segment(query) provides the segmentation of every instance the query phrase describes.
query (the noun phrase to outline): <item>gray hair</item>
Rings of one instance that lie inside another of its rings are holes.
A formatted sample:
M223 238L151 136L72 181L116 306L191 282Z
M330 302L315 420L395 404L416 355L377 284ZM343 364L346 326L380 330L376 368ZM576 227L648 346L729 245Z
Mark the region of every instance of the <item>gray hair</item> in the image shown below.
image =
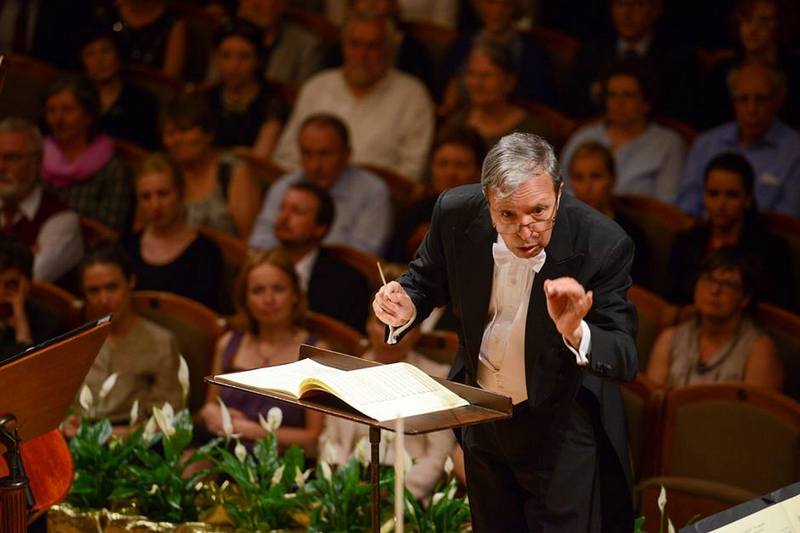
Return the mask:
M351 11L342 25L341 35L343 41L348 33L352 24L358 22L371 22L375 21L382 22L385 28L385 43L387 52L391 55L388 56L393 59L397 48L399 45L401 37L397 26L392 18L384 14L378 12L372 11L361 12Z
M552 146L543 138L534 134L514 132L501 138L489 151L483 163L481 179L481 185L485 196L491 191L499 198L504 198L512 194L515 190L532 176L547 175L552 179L554 190L557 194L563 182L558 170L558 163Z
M15 117L9 117L0 121L0 133L23 133L28 136L32 151L37 154L41 154L43 147L43 139L39 128L29 121L23 118Z

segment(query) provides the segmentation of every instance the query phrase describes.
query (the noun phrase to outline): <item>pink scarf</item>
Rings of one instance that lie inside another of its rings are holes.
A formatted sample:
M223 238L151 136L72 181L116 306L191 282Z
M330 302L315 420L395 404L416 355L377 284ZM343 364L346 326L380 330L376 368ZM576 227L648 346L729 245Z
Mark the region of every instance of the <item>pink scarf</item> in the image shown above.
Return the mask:
M108 163L114 154L114 147L112 139L105 135L97 135L84 151L75 160L71 161L66 158L53 138L49 135L44 142L44 151L42 167L42 175L45 182L57 187L68 187L82 182L93 175Z

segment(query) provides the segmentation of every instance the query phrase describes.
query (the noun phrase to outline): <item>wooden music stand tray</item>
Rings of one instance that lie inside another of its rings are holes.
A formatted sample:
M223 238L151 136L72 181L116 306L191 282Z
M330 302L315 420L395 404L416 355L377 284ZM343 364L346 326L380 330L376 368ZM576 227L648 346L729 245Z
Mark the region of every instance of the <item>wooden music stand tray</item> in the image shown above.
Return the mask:
M90 322L63 335L31 348L0 363L0 453L8 452L10 477L0 479L0 518L4 527L12 527L11 531L25 532L26 522L26 505L32 504L24 469L18 453L20 444L57 428L64 418L107 335L110 327L110 315L96 321Z
M447 410L412 416L404 419L404 434L414 435L510 418L512 414L512 404L510 398L476 388L438 378L432 378L447 388L468 401L470 405ZM357 411L331 395L315 395L306 399L297 399L279 392L255 391L228 383L218 381L212 376L208 376L206 382L220 386L228 387L271 398L369 426L369 437L371 449L371 509L372 531L377 533L380 529L379 516L379 448L381 436L381 429L395 431L395 421L391 420L380 422ZM379 363L328 350L318 348L303 344L299 350L300 359L310 358L321 364L344 370L350 370L379 365Z

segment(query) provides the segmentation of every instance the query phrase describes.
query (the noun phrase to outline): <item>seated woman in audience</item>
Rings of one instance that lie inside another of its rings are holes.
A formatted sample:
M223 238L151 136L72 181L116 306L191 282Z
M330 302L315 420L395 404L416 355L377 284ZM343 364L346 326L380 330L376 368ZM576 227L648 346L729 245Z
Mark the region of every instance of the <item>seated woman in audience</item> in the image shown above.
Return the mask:
M182 174L175 164L162 154L152 154L145 159L136 173L134 183L140 216L144 224L144 230L134 234L125 242L125 247L131 258L137 279L137 288L141 290L157 290L175 293L195 300L217 311L221 311L220 300L224 267L221 250L210 240L200 234L186 222L186 209L183 202L185 185Z
M128 172L120 159L115 156L114 145L110 137L98 131L98 120L100 113L100 100L94 86L83 77L67 77L57 81L48 88L45 99L45 119L49 132L44 142L42 174L44 184L79 214L94 219L119 232L123 231L129 224L131 209L132 191Z
M731 13L731 24L734 41L734 53L732 57L713 62L702 111L705 125L711 127L733 119L728 80L731 70L745 64L761 64L772 67L784 74L786 96L780 114L782 119L795 128L800 127L800 102L797 97L800 92L800 61L796 49L796 29L798 21L797 3L790 0L738 0Z
M126 63L141 64L161 71L167 76L178 79L182 77L186 60L188 33L186 23L177 12L169 7L167 0L117 0L114 7L103 19L104 24L118 35L123 58Z
M237 312L237 329L222 336L217 344L212 374L217 374L293 362L297 360L301 344L320 345L315 336L304 327L306 303L293 263L282 251L276 249L252 256L243 267L234 295ZM224 401L232 417L233 432L250 441L263 437L265 432L258 420L259 413L266 418L270 407L279 406L283 412L283 423L276 433L280 447L296 444L304 448L308 455L315 456L317 439L322 428L322 414L252 394L227 388L211 388L206 403L198 414L199 423L212 435L224 435L218 396Z
M436 200L443 191L462 185L480 182L482 162L486 152L486 147L480 134L470 127L452 127L442 129L437 137L432 152L429 170L431 184L430 193L399 215L395 230L387 249L386 258L393 262L404 263L410 261L428 228Z
M186 193L187 221L192 225L216 228L246 240L262 204L262 190L247 165L235 157L223 155L212 147L214 126L213 118L202 96L195 95L180 96L164 109L161 119L161 129L163 143L170 156L180 169L185 179Z
M683 304L691 302L693 291L693 275L706 256L719 248L733 246L751 255L757 269L761 298L766 302L792 309L798 304L794 300L794 281L791 256L788 245L782 238L769 232L765 225L759 218L753 193L755 173L747 159L737 153L727 152L717 156L710 161L705 170L703 201L708 218L692 228L676 235L671 251L669 265L670 278L665 296L674 303Z
M269 158L288 114L288 110L277 95L271 91L261 78L266 53L262 45L262 37L259 29L248 22L237 19L223 25L219 31L216 43L216 64L221 82L207 93L209 106L215 119L214 145L225 148L240 146L250 148L253 154L262 158Z
M406 487L416 499L425 502L429 500L437 483L442 477L444 464L447 457L453 455L456 443L453 432L449 430L442 430L420 435L408 435L404 437L404 446L411 459L413 464L405 475ZM433 361L415 351L414 347L420 336L419 328L411 329L397 344L391 345L384 342L384 325L380 323L372 312L367 321L367 333L371 346L363 358L385 364L400 362L406 362L422 370L431 376L443 378L447 377L448 367ZM331 445L336 456L332 458L336 464L344 464L353 453L361 439L368 439L368 426L338 417L326 416L324 429L319 439L319 449L321 454L327 445ZM382 446L380 459L383 464L394 465L394 446Z
M568 140L561 155L562 173L565 179L569 179L569 162L575 149L586 141L596 141L610 148L615 157L617 170L615 193L634 193L656 198L666 203L673 203L677 193L686 153L686 142L675 132L651 121L654 102L652 79L644 64L635 59L618 63L607 72L603 84L605 111L602 119L578 129Z
M123 80L121 76L121 62L119 46L116 35L111 30L94 27L85 31L82 37L81 54L82 66L86 76L94 85L99 95L101 107L98 123L100 129L113 137L123 139L154 150L160 145L156 123L158 111L158 102L154 95Z
M546 124L525 109L511 102L517 78L513 53L509 47L481 38L475 44L469 56L464 74L464 78L469 96L469 104L465 109L455 112L448 119L444 127L470 126L479 132L488 147L492 146L503 136L514 131L534 133L547 138L549 134Z
M747 312L753 307L757 280L748 256L733 248L722 248L706 258L698 271L694 291L695 318L662 332L655 342L647 367L647 376L659 385L673 387L702 383L741 382L782 391L784 377L783 368L773 342L753 321Z
M84 381L94 397L94 413L81 413L98 418L108 417L114 426L128 424L133 402L138 400L141 420L153 406L162 406L166 401L176 410L180 409L182 390L178 381L179 351L177 340L171 332L137 314L132 308L131 298L135 285L135 277L129 259L121 248L115 245L103 244L88 253L80 267L80 277L85 298L87 319L96 319L112 313L111 330ZM75 436L80 422L78 415L72 415L65 424L64 432L68 437ZM103 383L115 372L117 376L116 384L102 401L98 395ZM76 405L76 412L82 412L82 408Z
M649 247L643 230L635 220L614 209L612 192L616 181L615 161L612 153L608 148L595 141L588 141L576 148L569 163L570 175L568 184L575 197L611 218L621 226L634 242L635 253L631 276L635 284L645 287L651 287L649 257Z

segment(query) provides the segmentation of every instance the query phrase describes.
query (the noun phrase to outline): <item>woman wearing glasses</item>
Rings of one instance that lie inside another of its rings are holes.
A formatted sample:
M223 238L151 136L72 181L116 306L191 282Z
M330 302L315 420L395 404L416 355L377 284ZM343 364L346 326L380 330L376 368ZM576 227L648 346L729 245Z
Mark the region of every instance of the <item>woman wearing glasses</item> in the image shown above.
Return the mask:
M772 340L756 325L748 313L754 303L756 276L749 258L736 248L726 247L715 252L704 261L699 271L694 291L695 317L681 324L667 329L659 335L650 356L646 372L648 377L661 386L677 387L692 384L736 381L781 391L784 379L783 368Z

